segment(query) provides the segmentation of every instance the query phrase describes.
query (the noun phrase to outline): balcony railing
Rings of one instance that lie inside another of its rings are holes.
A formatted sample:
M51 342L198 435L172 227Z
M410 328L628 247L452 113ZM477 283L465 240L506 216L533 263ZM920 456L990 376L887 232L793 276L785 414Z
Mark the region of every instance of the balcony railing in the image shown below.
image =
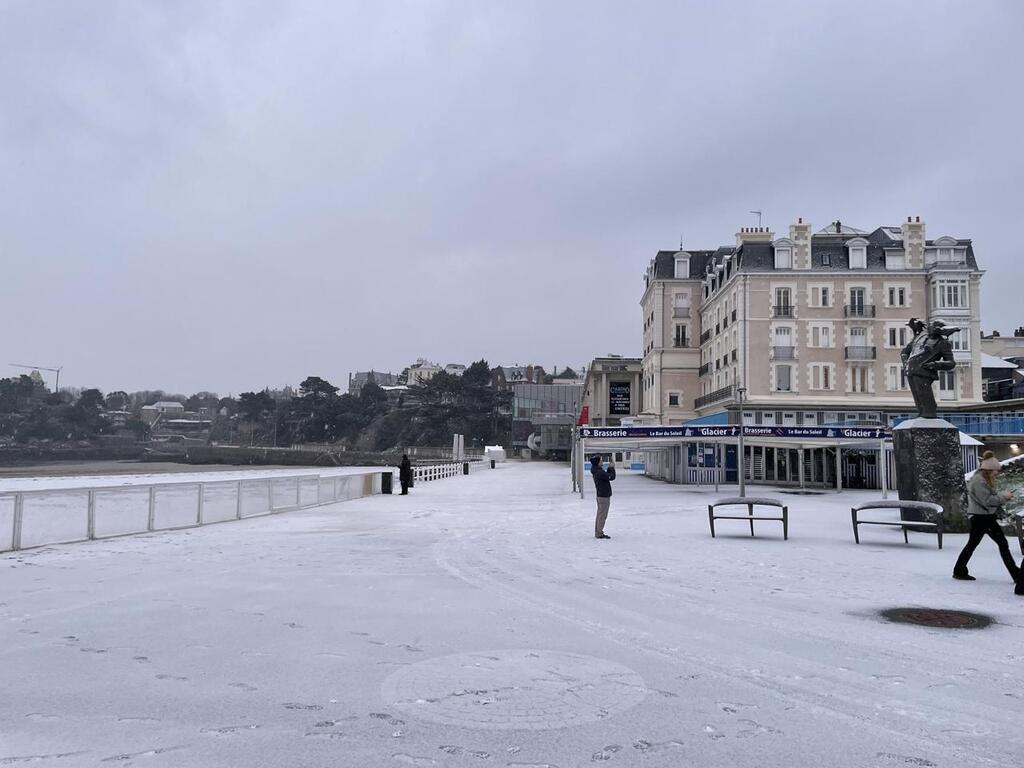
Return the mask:
M790 345L784 346L776 345L772 347L773 360L792 360L796 358L796 348Z
M688 338L674 338L672 346L675 348L688 348Z
M710 363L706 363L701 365L698 372L699 376L704 376L710 371L711 365Z
M690 317L690 306L673 306L673 318L686 318Z
M711 331L710 329L703 332L700 337L700 344L702 345L708 341L711 337Z
M731 322L735 322L737 318L737 312L736 310L732 310L731 315Z
M729 385L695 399L695 408L700 408L710 404L733 398L733 385Z
M862 318L867 317L872 318L876 316L876 309L875 305L865 304L855 304L851 305L846 305L844 309L845 317L850 318Z
M794 307L791 305L776 305L773 309L773 317L781 317L790 318L794 316Z
M845 356L846 360L855 361L870 361L876 359L876 347L872 346L847 346L845 349Z

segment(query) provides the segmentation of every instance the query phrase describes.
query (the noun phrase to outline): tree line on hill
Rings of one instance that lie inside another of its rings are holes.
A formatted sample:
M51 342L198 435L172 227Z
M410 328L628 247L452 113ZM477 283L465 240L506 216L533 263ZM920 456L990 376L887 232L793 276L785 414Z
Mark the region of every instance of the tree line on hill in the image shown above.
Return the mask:
M453 432L465 435L467 447L508 442L511 426L511 392L494 389L489 364L484 359L469 365L460 377L441 372L428 381L388 393L371 378L357 395L342 392L322 377L310 376L303 380L298 391L245 391L237 397L221 397L211 392L199 392L187 397L157 390L136 392L63 389L56 393L49 391L43 382L26 375L0 380L0 437L23 443L38 441L93 440L102 435L123 434L142 440L149 436L150 425L141 418L142 408L160 401L180 402L188 413L201 413L210 420L208 438L211 442L285 446L310 443L335 444L354 449L376 451L413 446L449 446Z

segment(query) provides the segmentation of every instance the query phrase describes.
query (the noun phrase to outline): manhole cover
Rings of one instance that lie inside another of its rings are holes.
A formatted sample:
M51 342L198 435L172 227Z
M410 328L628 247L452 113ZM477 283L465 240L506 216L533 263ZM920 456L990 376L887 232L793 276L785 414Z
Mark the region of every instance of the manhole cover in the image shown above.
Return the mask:
M992 623L992 619L987 616L970 612L941 609L919 608L893 608L881 611L881 615L890 621L930 627L956 629L978 629L986 627Z
M406 714L441 724L489 729L542 730L598 721L634 706L645 698L647 689L641 677L631 669L607 660L578 654L528 650L502 650L440 657L406 666L389 676L382 685L382 695L386 704Z

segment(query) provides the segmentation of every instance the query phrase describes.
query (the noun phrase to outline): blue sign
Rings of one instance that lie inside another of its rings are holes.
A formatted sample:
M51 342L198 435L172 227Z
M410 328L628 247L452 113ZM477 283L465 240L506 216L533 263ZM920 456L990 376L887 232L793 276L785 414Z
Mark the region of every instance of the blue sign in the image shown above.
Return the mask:
M632 439L657 438L733 438L739 437L740 425L725 425L723 426L684 426L584 427L580 429L580 438L609 438ZM743 436L748 437L767 437L821 439L881 439L890 435L889 431L881 427L751 426L743 426Z

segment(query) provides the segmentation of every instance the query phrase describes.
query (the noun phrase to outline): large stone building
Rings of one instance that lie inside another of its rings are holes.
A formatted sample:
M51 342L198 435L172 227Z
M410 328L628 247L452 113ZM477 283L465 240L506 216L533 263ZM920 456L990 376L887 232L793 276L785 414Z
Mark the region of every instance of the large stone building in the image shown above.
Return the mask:
M641 407L641 360L637 358L625 358L614 354L604 357L595 358L587 370L583 390L583 403L580 415L580 421L591 426L620 426L624 419L630 420L637 416Z
M927 240L924 221L910 216L901 226L883 226L868 233L836 222L815 233L803 219L790 226L787 236L778 237L767 228L744 228L736 235L736 244L711 250L659 251L649 265L643 299L642 413L656 423L677 424L735 409L742 388L745 401L742 417L746 423L792 425L887 421L912 411L913 401L902 372L900 352L909 339L908 319L938 320L963 329L951 337L957 368L942 375L936 387L940 407L959 408L981 403L979 268L970 240L945 236Z

